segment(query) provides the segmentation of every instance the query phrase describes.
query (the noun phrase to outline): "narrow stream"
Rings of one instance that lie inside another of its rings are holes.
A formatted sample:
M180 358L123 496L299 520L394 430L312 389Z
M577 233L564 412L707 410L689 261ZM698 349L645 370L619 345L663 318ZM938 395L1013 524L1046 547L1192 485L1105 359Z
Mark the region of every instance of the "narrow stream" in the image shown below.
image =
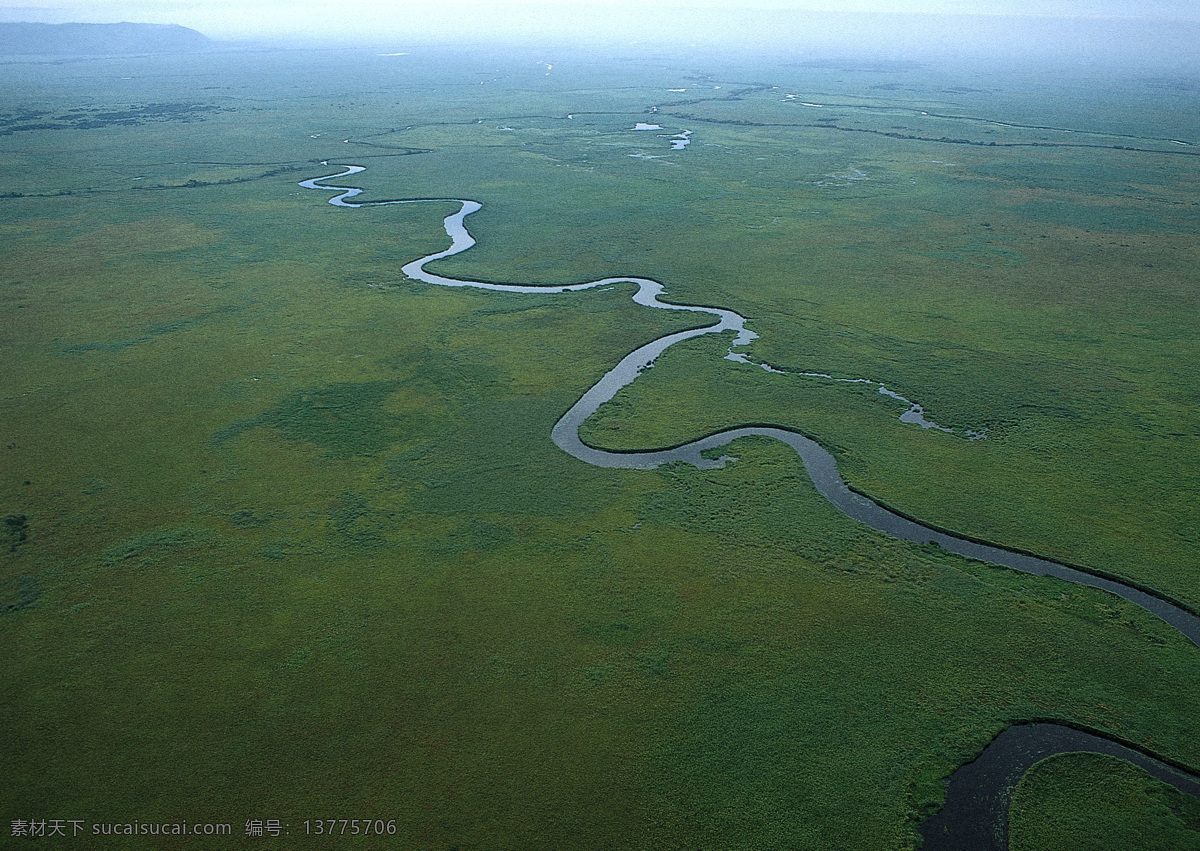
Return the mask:
M1182 792L1200 799L1200 777L1173 767L1145 753L1099 735L1059 724L1042 722L1010 726L1000 733L977 759L960 767L948 780L946 802L942 809L919 826L925 851L1005 851L1008 847L1009 809L1013 791L1025 773L1039 761L1058 754L1084 751L1104 754L1127 760Z
M464 252L476 243L465 227L465 218L483 207L477 201L456 199L420 199L349 203L364 190L321 183L365 171L363 166L350 165L339 173L300 182L302 188L337 192L328 203L353 208L439 201L460 204L459 210L443 219L451 247L405 264L401 271L411 279L439 286L473 288L515 293L563 293L628 282L638 286L632 301L647 307L707 314L717 319L712 324L667 335L635 349L581 396L553 427L550 437L559 448L577 459L602 468L649 469L677 461L702 469L722 468L729 457L709 458L704 456L740 438L759 435L779 440L796 450L817 490L843 513L881 532L906 541L938 544L941 548L977 560L1031 574L1049 576L1108 591L1153 613L1200 647L1200 617L1166 599L1118 581L1038 557L952 535L899 515L851 489L839 474L834 457L814 441L794 431L774 426L749 426L725 430L673 448L651 451L614 452L589 446L579 438L579 427L673 344L702 335L736 332L730 350L750 342L757 336L745 327L746 319L732 310L660 302L664 285L646 278L616 277L572 285L538 286L488 283L446 278L425 270L426 264ZM1036 760L1025 762L1032 745L1013 746L1017 730L1036 727L1038 759L1057 753L1113 747L1124 749L1119 755L1141 765L1129 752L1187 781L1176 788L1200 797L1200 777L1178 772L1144 754L1097 735L1054 724L1016 725L998 736L979 759L962 767L949 779L946 807L920 827L929 848L952 849L1007 848L1007 807L1012 785ZM986 826L990 844L977 844L980 823ZM979 770L994 763L1001 768Z

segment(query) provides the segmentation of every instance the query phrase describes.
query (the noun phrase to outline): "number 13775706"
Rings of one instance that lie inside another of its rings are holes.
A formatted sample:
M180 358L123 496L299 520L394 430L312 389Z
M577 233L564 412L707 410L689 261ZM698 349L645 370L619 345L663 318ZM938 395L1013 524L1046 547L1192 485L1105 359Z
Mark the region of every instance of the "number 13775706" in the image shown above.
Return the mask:
M321 819L303 821L306 835L316 836L391 835L396 835L396 820L368 819Z

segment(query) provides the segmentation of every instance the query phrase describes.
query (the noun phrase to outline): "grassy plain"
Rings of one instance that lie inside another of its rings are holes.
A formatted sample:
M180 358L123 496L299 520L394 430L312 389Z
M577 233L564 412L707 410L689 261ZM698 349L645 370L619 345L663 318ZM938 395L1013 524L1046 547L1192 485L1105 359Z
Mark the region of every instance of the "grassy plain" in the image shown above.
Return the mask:
M1010 847L1016 851L1049 851L1119 849L1135 847L1173 851L1200 848L1200 802L1159 781L1137 767L1116 759L1091 752L1056 756L1037 764L1015 788L1010 821Z
M770 422L801 429L829 447L854 485L930 523L1131 578L1198 607L1194 490L1200 477L1196 282L1197 160L1183 146L1096 134L1087 140L1172 153L1091 148L989 147L899 137L1061 142L1082 134L992 126L964 118L1189 140L1196 93L1182 82L1115 81L1109 109L1097 111L1088 80L1049 85L957 69L750 64L726 57L645 59L414 51L400 58L359 51L284 52L3 66L8 115L37 106L59 116L179 103L131 123L2 134L0 500L9 544L0 555L2 817L233 822L237 847L246 818L282 818L297 837L306 818L395 818L399 837L358 840L361 848L905 848L942 794L940 780L1010 722L1047 717L1092 726L1200 768L1200 652L1150 615L1100 593L986 567L869 533L823 502L784 446L743 440L727 470L603 471L573 460L548 440L555 419L626 352L689 321L631 304L629 287L553 297L437 289L402 279L402 263L444 247L447 203L344 211L295 183L353 161L367 198L468 197L486 205L469 222L480 244L438 271L490 280L557 283L630 273L664 281L670 299L736 308L762 336L746 353L776 366L885 380L946 427L988 429L982 442L901 425L897 404L854 387L777 375L720 359L728 342L701 339L675 348L587 425L586 439L620 449L669 445L733 423ZM694 131L682 152L659 135Z

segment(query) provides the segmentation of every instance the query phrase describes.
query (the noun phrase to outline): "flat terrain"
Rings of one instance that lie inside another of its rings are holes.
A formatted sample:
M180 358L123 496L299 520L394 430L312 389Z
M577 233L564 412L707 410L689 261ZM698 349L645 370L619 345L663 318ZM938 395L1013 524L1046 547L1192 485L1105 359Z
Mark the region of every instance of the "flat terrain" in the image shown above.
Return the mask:
M1074 753L1051 758L1036 766L1015 789L1011 825L1013 851L1060 851L1106 847L1138 847L1176 851L1200 848L1200 803L1153 778L1132 765L1100 754Z
M736 309L758 335L743 365L724 359L729 337L680 343L584 426L584 439L610 449L664 447L750 421L795 428L829 448L850 484L922 522L1123 578L1200 610L1200 304L1200 129L1197 79L1116 73L1101 80L1010 69L738 59L521 54L400 48L266 52L0 65L0 602L0 817L11 819L231 822L223 847L256 846L245 821L279 819L296 840L316 818L394 819L395 836L354 838L354 847L457 849L869 849L914 847L918 822L941 804L944 778L1011 722L1050 718L1097 730L1200 770L1200 650L1151 615L1102 592L1015 573L885 538L847 519L817 495L794 452L769 440L735 442L726 470L602 471L561 453L549 430L587 388L634 347L696 321L632 304L633 286L549 296L450 290L406 281L399 267L444 247L452 202L340 210L297 182L362 164L360 200L469 197L485 205L468 222L480 244L430 270L480 280L557 284L630 274L664 282L666 300ZM1014 848L1137 788L1120 828L1092 827L1114 843L1163 822L1194 838L1195 814L1115 761L1061 759L1031 772L1014 811ZM906 406L866 385L767 372L756 365L883 382L952 434L898 421ZM111 847L178 847L167 840L134 836Z

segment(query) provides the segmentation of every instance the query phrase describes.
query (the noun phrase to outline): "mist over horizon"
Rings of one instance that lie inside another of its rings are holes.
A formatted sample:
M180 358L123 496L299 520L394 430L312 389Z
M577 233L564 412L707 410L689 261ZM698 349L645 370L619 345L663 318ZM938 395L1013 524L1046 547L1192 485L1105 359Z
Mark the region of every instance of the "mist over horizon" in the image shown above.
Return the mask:
M861 0L830 10L828 3L769 0L671 0L648 7L621 0L561 3L525 2L396 3L359 0L338 4L259 2L108 2L31 7L15 3L0 3L1 21L114 23L123 21L182 25L220 42L266 42L304 46L383 45L402 51L406 45L497 43L575 47L614 47L641 52L659 49L719 49L868 58L874 61L922 61L939 59L1064 66L1098 70L1127 68L1185 72L1200 69L1200 11L1192 4L1176 0L1145 4L1116 0L1018 0L996 5L964 0Z

